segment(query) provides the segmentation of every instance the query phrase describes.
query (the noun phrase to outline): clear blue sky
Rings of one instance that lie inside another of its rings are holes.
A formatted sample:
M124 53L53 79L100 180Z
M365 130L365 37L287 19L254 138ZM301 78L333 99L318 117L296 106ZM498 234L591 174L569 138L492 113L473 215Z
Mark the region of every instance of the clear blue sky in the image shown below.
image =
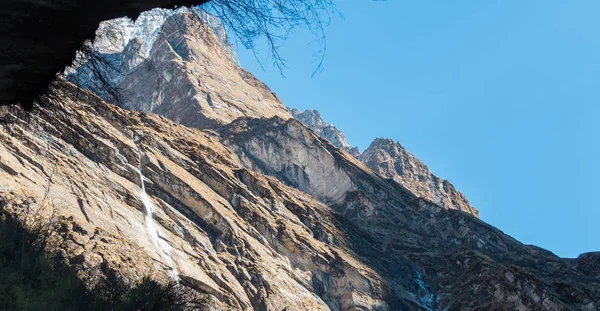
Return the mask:
M434 173L452 182L481 213L481 218L524 243L538 245L564 257L575 257L583 252L600 250L600 93L600 2L579 0L443 1L423 0L374 2L365 0L339 1L336 7L344 14L343 18L336 17L326 29L327 49L323 72L311 78L315 66L312 54L318 48L308 44L314 39L307 31L298 31L286 42L280 53L288 60L284 78L272 65L263 71L251 53L242 49L239 53L240 63L277 92L287 106L301 109L314 108L320 110L324 118L342 130L350 143L364 150L375 137L388 137L398 141L427 164ZM266 57L266 47L259 43L260 57Z

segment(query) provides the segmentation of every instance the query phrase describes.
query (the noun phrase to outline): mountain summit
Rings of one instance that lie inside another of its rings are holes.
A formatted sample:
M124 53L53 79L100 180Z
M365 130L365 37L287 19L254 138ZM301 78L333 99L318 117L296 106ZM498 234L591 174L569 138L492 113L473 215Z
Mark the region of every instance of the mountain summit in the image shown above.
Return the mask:
M291 110L292 115L320 136L327 139L335 146L345 150L352 155L356 157L360 154L359 148L350 146L343 133L331 124L324 121L321 116L320 112L317 110L306 110L302 112L295 108Z
M200 10L181 9L167 14L164 10L156 10L148 14L144 14L134 23L126 19L121 19L105 23L99 30L100 38L95 41L95 45L102 58L115 66L102 67L100 72L121 94L123 98L121 103L124 108L157 113L184 125L203 129L216 127L230 122L239 117L267 117L278 116L290 119L291 114L270 89L251 74L238 66L226 39L223 29L214 17ZM89 62L79 67L68 79L104 97L102 87L88 87L102 85L96 81L88 82L90 67L96 68L95 63ZM122 63L130 63L134 61L137 65L123 68ZM128 48L136 41L138 49ZM101 53L107 51L119 51L111 54ZM118 44L111 44L114 37ZM122 43L128 38L132 39L127 43ZM140 53L144 54L143 59L139 57ZM118 70L110 70L116 66Z
M398 143L390 139L380 138L376 138L371 144L358 158L376 173L386 178L390 178L409 189L417 195L443 207L450 209L455 209L478 216L478 211L470 205L465 196L454 188L450 182L442 179L432 173L423 162L418 159Z
M296 118L318 135L328 140L335 146L344 150L364 163L375 172L386 178L391 178L417 195L445 208L456 209L478 215L478 211L470 205L462 193L458 192L451 183L436 176L421 162L400 145L387 140L376 139L362 156L357 147L352 147L347 141L343 133L330 123L325 122L318 110L306 110L302 113L297 109L288 110L279 99L268 87L238 65L233 50L228 42L224 29L216 18L201 10L184 8L173 11L158 9L143 13L135 22L125 18L101 23L94 45L100 55L111 64L103 74L123 93L124 99L122 104L124 108L157 113L181 124L202 129L217 128L241 117L266 118L276 116L286 119L292 117ZM104 91L90 72L90 65L80 67L71 80L106 99Z

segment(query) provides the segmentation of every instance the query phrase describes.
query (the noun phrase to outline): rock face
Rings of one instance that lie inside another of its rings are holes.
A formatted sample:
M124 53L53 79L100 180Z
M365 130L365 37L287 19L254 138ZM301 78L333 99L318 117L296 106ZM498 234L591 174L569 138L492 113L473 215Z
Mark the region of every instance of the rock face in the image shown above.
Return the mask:
M306 110L302 112L295 108L291 110L292 115L312 130L318 135L329 140L334 146L345 150L357 158L360 154L359 148L350 146L343 133L331 124L324 121L318 110Z
M19 110L4 110L0 142L0 188L6 197L24 193L36 199L40 208L52 202L59 214L72 217L70 240L65 251L81 270L102 265L107 273L134 279L144 275L166 278L175 265L181 279L191 286L211 295L217 310L330 310L329 304L346 309L355 304L385 304L381 297L383 282L367 265L355 259L351 253L326 241L342 234L332 224L334 217L330 208L301 192L285 186L275 179L266 177L245 169L235 160L235 156L211 134L179 125L159 116L126 111L105 103L91 95L76 99L66 93L60 104L64 110L42 110L34 116L38 121L34 126L19 117ZM172 247L168 256L154 243L147 228L140 176L145 180L145 191L157 209L152 216L162 233L159 237ZM369 298L366 302L355 302L356 297ZM70 95L79 92L74 86Z
M323 139L295 119L240 119L213 132L188 128L154 114L122 110L66 82L53 108L42 108L29 115L14 107L0 112L0 195L10 198L27 194L35 201L36 211L50 207L70 220L68 239L61 250L78 270L100 267L107 274L132 280L148 275L164 279L176 272L182 282L209 295L215 310L598 310L600 298L600 277L589 273L597 266L596 254L584 255L578 260L562 259L540 248L524 245L467 213L446 209L420 198L397 183L380 177L352 156Z
M98 60L94 61L88 61L83 65L75 69L70 67L65 71L68 71L67 79L81 87L94 93L107 100L111 99L112 94L110 93L111 89L106 87L105 82L116 87L125 77L123 73L129 72L138 65L145 59L145 55L143 42L139 38L134 38L128 42L121 52L115 53L102 53L98 52ZM101 71L101 77L98 75Z
M457 191L451 183L436 176L428 169L426 165L409 152L398 143L390 139L379 138L374 140L368 148L358 158L366 165L375 172L383 177L392 179L405 187L417 195L436 204L445 208L458 210L478 216L478 210L471 206L466 198L461 192Z
M375 140L363 156L358 149L349 145L343 133L334 126L324 121L317 110L300 111L296 109L287 110L272 91L236 64L234 52L218 19L200 10L183 8L175 11L158 9L142 13L136 22L125 18L104 22L98 31L94 45L99 53L112 52L111 54L101 54L112 66L104 70L104 76L121 90L125 100L122 104L125 108L158 113L178 123L202 129L210 128L215 129L240 117L268 118L274 116L286 119L292 116L300 121L318 135L357 158L383 177L393 179L417 195L446 208L457 209L477 215L477 210L470 206L464 195L456 190L451 183L432 174L425 165L399 145L387 140ZM106 99L107 95L86 66L82 66L72 81Z
M57 249L78 272L97 268L108 276L133 281L148 275L157 279L178 278L182 283L210 296L212 310L503 310L598 310L600 298L599 254L587 253L576 259L562 259L545 250L520 243L477 218L477 212L450 184L434 176L424 165L396 143L378 139L357 159L339 131L323 122L318 113L292 111L297 121L265 85L236 65L212 27L195 13L179 12L156 24L147 20L142 28L157 29L156 35L127 41L133 35L113 36L115 43L103 42L106 56L129 73L117 82L132 93L123 109L61 79L49 105L27 114L15 106L0 108L0 193L15 215L56 213L66 219L64 236L68 239ZM15 202L32 201L33 210L24 210ZM149 37L153 42L149 52L144 46Z
M238 66L233 47L228 43L224 29L216 18L200 10L179 9L175 11L155 10L143 15L134 22L127 19L120 19L106 23L98 30L100 37L94 42L98 52L121 51L111 54L101 54L112 63L114 58L120 61L116 67L124 69L115 74L109 70L104 72L104 76L114 84L123 97L123 107L140 111L154 112L185 125L202 129L213 128L230 122L239 117L276 117L291 118L288 110L271 90L248 72ZM92 79L92 83L76 83L106 99L102 90L94 87L99 82ZM88 76L86 69L91 65L84 65L68 78L72 81L77 82L73 77ZM137 61L140 51L129 48L132 44L141 45L145 56L142 61ZM119 63L135 58L135 66L124 68ZM133 38L123 49L122 46L129 38Z
M457 209L478 216L478 211L470 205L465 196L454 188L450 182L442 179L432 173L427 166L398 143L388 139L375 139L368 148L361 154L357 147L351 147L346 140L344 134L331 124L324 121L317 110L308 110L301 112L295 108L291 110L293 116L322 138L329 140L333 145L346 151L382 177L392 179L405 187L414 194L447 209Z
M144 56L148 56L157 37L160 30L168 18L177 14L184 14L188 13L195 14L203 20L211 29L228 52L234 64L239 65L234 47L230 42L223 26L219 19L197 7L192 8L182 7L175 10L162 9L158 8L143 12L134 20L125 17L104 21L99 25L93 44L94 48L101 54L109 54L122 53L129 42L136 39L143 43Z
M158 34L148 58L127 75L118 86L126 93L124 108L155 112L179 123L198 128L214 128L242 116L261 117L279 116L289 118L289 111L266 86L255 79L251 74L236 66L232 61L227 51L205 22L195 14L176 14L167 19Z

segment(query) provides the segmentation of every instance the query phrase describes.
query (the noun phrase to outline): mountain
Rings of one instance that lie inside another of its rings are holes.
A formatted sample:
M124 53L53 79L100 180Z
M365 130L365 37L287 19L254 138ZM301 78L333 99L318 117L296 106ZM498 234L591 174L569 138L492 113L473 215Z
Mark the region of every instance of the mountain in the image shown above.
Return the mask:
M352 155L356 157L361 153L358 148L349 145L343 133L331 124L324 121L318 110L306 110L302 112L295 108L291 110L292 116L300 121L312 130L318 135L329 140L334 146L345 150Z
M137 39L143 43L143 48L146 56L148 56L161 28L169 17L180 14L195 14L205 22L211 29L228 52L234 64L239 65L235 51L235 47L229 42L226 31L219 19L197 7L191 8L181 7L175 10L164 9L158 8L143 12L134 20L127 17L119 18L101 22L96 32L93 44L96 51L102 54L113 54L122 52L127 44L132 40Z
M306 110L302 112L295 108L291 110L293 116L309 128L316 134L328 140L335 146L346 151L382 177L393 179L416 195L447 209L455 209L478 216L478 210L471 206L465 196L454 187L449 181L441 179L430 171L427 166L398 143L389 139L379 138L375 139L365 151L361 154L357 147L350 147L343 133L334 126L324 121L317 110Z
M184 125L199 128L214 128L242 116L259 117L277 116L291 118L290 112L270 89L251 74L240 67L232 59L231 49L227 49L222 40L226 40L222 26L212 17L201 10L182 10L168 13L163 10L155 10L141 16L142 20L134 23L126 19L108 22L98 30L101 36L94 43L103 59L117 66L105 66L96 71L100 71L104 79L110 82L122 95L122 104L124 108L157 113ZM106 99L103 84L93 79L88 79L90 68L94 69L98 67L97 62L90 62L77 68L75 73L69 75L68 79ZM135 66L124 68L119 65L135 58ZM123 42L128 38L133 38L122 50ZM129 48L134 42L140 42L135 44L137 49ZM139 53L146 55L140 62ZM119 51L111 54L103 54L102 52ZM110 44L114 38L118 38L115 44ZM217 36L214 29L222 34Z
M213 128L243 116L258 117L268 117L272 116L291 117L286 107L279 101L278 97L249 73L235 65L220 42L207 25L195 14L177 14L168 18L160 30L148 58L127 74L119 86L126 94L124 108L155 112L184 125L200 128Z
M21 111L4 111L0 142L0 169L2 195L13 199L15 213L24 212L16 203L23 192L33 199L40 210L53 208L55 212L68 217L64 220L67 239L62 250L79 271L101 266L103 272L110 276L134 280L146 275L163 280L173 275L190 286L212 296L212 305L219 310L283 309L287 306L300 306L304 309L325 310L327 305L312 290L311 279L333 269L327 263L336 260L336 256L350 256L315 239L301 219L310 219L319 224L322 217L331 217L322 203L277 181L246 170L237 163L234 155L212 134L177 124L157 115L127 111L106 103L89 93L82 93L75 86L65 85L67 91L55 110L42 108L39 113L39 122L33 126L23 121ZM339 259L339 271L354 271L366 269L364 265ZM332 232L333 228L323 219L322 234ZM352 289L339 289L340 295Z
M94 61L89 61L85 63L77 68L69 68L66 70L67 74L67 79L83 88L93 92L106 100L111 100L114 95L114 88L107 87L107 84L114 86L118 85L126 76L122 73L129 72L143 61L146 57L142 40L133 37L127 44L121 52L105 54L99 53Z
M184 8L173 11L158 9L143 13L135 22L125 18L105 22L100 25L94 45L98 51L111 66L102 67L104 77L116 85L125 96L123 107L134 110L155 112L179 123L201 129L214 128L227 124L240 117L268 118L276 115L285 119L292 117L296 118L320 136L357 158L383 177L393 179L414 193L445 208L460 210L477 215L478 211L470 205L462 193L458 192L451 183L432 174L425 165L402 147L385 140L375 140L363 155L348 143L343 133L331 124L324 121L317 110L306 110L302 113L297 109L288 110L268 87L237 65L225 32L218 19L201 10ZM89 66L81 66L77 72L77 79L72 81L106 99L109 97L90 71Z
M41 223L52 222L58 230L49 236L54 252L88 284L88 271L98 271L100 277L132 284L147 276L161 281L174 280L206 296L211 310L598 310L600 306L600 253L586 253L575 259L564 259L536 246L525 245L477 218L477 213L460 193L430 172L425 165L393 141L378 139L362 154L354 156L343 147L340 131L324 132L328 127L317 112L289 111L267 86L233 63L226 48L203 19L188 11L169 15L159 27L148 55L143 38L132 38L121 51L111 50L113 62L129 68L118 85L131 93L122 107L104 101L100 96L62 79L53 86L55 95L48 98L48 104L28 113L15 106L0 108L0 214Z
M37 212L60 215L66 240L60 243L60 252L75 270L82 271L97 268L108 276L135 280L147 275L158 279L175 278L210 297L212 307L217 310L476 310L487 309L556 310L597 310L600 299L600 278L589 273L598 270L600 257L592 252L575 259L562 259L537 247L524 245L465 212L445 209L419 197L397 183L379 176L353 157L322 138L295 119L269 118L242 118L213 132L183 126L155 114L123 110L63 81L62 96L50 107L41 107L30 115L14 107L0 112L0 195L10 203L4 208L17 215L27 215L29 209L18 202L32 202Z
M374 140L366 150L358 158L368 167L380 175L386 178L390 178L402 185L417 195L445 208L458 210L478 216L478 212L475 208L471 206L466 198L461 192L457 191L451 183L436 176L428 169L426 165L409 152L398 143L390 139L380 138Z

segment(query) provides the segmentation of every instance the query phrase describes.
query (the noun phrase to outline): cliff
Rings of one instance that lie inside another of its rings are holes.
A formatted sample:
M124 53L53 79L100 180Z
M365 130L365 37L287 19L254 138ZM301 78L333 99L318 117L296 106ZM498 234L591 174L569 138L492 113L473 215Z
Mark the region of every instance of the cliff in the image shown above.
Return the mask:
M195 12L171 13L157 25L139 22L156 36L127 35L101 44L107 57L126 74L116 80L119 86L130 93L122 108L104 101L100 96L62 79L53 86L55 95L48 99L48 105L26 112L17 106L0 107L0 213L19 219L59 219L54 252L88 284L86 271L100 271L104 277L132 284L146 277L164 282L170 279L205 296L212 310L594 310L600 309L600 254L587 252L576 259L562 259L541 248L525 245L477 218L477 212L451 184L432 174L422 162L392 140L378 139L360 156L347 146L342 134L313 111L306 118L288 110L267 86L237 65L210 23Z

